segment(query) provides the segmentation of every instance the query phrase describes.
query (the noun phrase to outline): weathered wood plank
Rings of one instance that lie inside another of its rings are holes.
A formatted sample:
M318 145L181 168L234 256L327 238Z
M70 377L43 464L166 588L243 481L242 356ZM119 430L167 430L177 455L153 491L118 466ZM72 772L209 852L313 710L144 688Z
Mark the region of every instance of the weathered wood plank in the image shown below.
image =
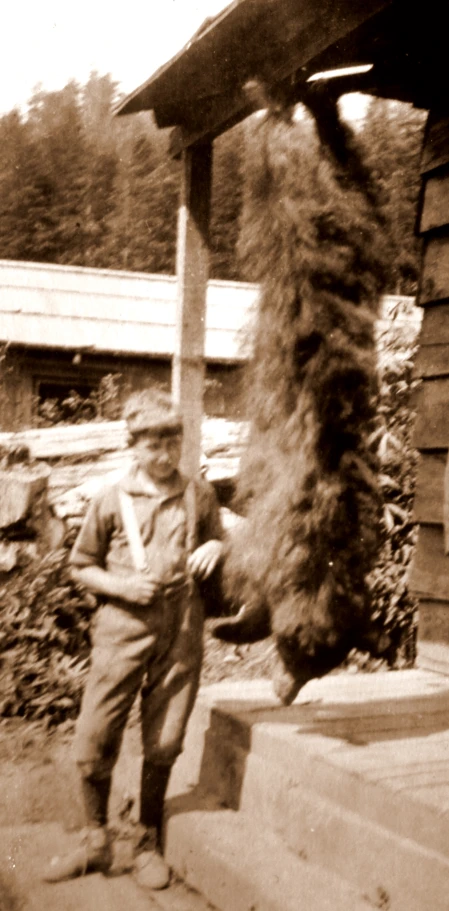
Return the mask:
M41 528L43 520L42 509L42 497L47 491L50 468L46 465L41 463L36 466L27 467L23 464L0 471L0 528L3 529L27 518L31 521L34 530ZM39 501L36 509L36 501Z
M14 433L8 432L0 433L0 445L23 444L28 447L33 458L42 459L100 451L111 451L125 448L127 444L126 426L124 420L123 421L93 423L26 430Z
M185 420L182 465L187 474L193 474L199 469L201 448L201 429L203 410L204 380L204 360L207 286L209 267L209 231L212 173L212 142L186 150L183 154L183 182L178 224L178 256L177 260L178 294L174 351L172 373L172 388L174 399L179 403Z
M417 414L413 437L413 445L421 451L432 449L449 449L449 377L435 379L424 380L418 392L417 399Z
M439 601L423 600L419 604L419 618L418 625L420 642L427 641L443 643L449 645L449 603ZM448 654L448 664L449 662L449 652Z
M449 298L449 233L428 238L425 244L418 297L419 304L424 304Z
M62 456L95 452L104 452L103 461L108 464L110 471L121 464L122 454L126 456L127 442L126 425L124 421L111 421L33 429L16 432L0 432L0 447L23 444L29 448L31 456L36 459L57 458ZM230 457L239 456L246 440L248 425L242 421L231 421L225 418L212 418L204 417L202 424L202 445L204 453L208 458L216 456L224 452ZM65 466L68 472L72 471L77 474L78 469L73 466ZM99 462L99 472L103 470Z
M422 455L419 461L416 482L416 489L414 501L413 517L416 522L426 524L443 524L443 500L444 478L447 454L444 450L440 453L427 453Z
M414 374L416 378L426 378L441 377L449 375L449 344L424 345L420 346L415 357L414 366Z
M427 670L437 674L442 674L449 677L449 646L444 643L437 643L426 640L419 640L418 645L418 649L417 664L420 669Z
M445 168L444 170L428 177L424 182L424 187L423 200L420 219L420 232L424 233L434 229L443 227L449 223L449 170ZM447 139L447 158L449 162L449 133Z
M422 600L430 600L449 601L449 557L444 554L444 538L442 526L428 526L422 525L419 530L417 545L409 578L409 586L411 591Z
M418 642L417 667L425 671L429 671L435 674L449 676L449 646L442 643L435 643L427 641Z
M424 308L419 340L421 345L438 345L449 344L449 303L438 303L432 306L428 306Z
M443 487L443 517L444 539L444 548L445 554L449 554L449 461L447 458L445 469Z
M442 114L436 111L431 111L428 119L421 161L421 173L424 174L438 167L445 165L449 162L449 114Z

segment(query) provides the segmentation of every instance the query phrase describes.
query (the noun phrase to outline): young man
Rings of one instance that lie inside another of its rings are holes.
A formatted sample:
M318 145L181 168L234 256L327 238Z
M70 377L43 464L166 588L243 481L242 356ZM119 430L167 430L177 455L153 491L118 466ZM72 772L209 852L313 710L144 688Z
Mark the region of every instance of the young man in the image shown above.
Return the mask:
M87 825L83 844L70 855L53 859L43 877L52 882L84 874L91 870L107 870L111 862L111 848L106 825L112 771L117 759L127 718L137 694L141 692L141 720L144 761L141 775L139 849L135 864L135 876L140 885L153 889L164 888L169 883L169 870L161 853L161 834L164 799L172 766L182 747L185 730L198 688L202 656L203 609L196 582L208 577L217 566L222 554L222 532L218 507L212 488L204 480L188 480L179 472L182 442L182 417L167 394L149 391L133 394L123 410L135 458L132 470L122 481L102 491L90 506L70 558L74 577L102 599L92 633L91 665L77 726L75 749L81 779Z

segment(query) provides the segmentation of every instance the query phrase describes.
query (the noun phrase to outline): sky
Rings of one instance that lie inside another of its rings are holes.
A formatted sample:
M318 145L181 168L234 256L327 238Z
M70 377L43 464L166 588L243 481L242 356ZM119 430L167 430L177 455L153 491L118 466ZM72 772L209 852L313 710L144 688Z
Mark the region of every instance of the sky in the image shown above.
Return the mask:
M101 75L110 73L125 93L131 92L143 82L160 66L180 50L208 16L214 16L229 4L229 0L128 0L124 3L106 2L102 0L8 0L2 1L0 48L0 115L18 107L23 110L38 83L47 91L60 90L72 78L84 84L94 69Z
M110 73L124 93L129 93L150 77L154 71L180 50L208 16L213 16L229 5L229 0L128 0L121 4L100 0L3 0L0 46L0 116L16 107L24 111L35 88L40 85L45 91L55 91L64 87L71 78L84 84L93 70L102 75ZM356 117L364 105L353 101L346 111Z

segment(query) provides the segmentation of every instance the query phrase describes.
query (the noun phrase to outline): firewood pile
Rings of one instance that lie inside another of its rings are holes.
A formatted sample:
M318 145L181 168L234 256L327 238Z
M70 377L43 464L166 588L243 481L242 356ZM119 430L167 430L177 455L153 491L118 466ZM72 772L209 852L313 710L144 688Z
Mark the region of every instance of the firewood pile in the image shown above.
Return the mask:
M38 429L0 435L0 571L9 571L17 565L20 551L33 549L37 552L58 545L67 528L79 525L88 503L103 485L114 482L124 475L131 465L132 457L126 441L126 428L123 421L118 421ZM221 500L228 498L232 489L244 440L245 426L227 420L206 418L204 422L202 470L207 478L216 485ZM225 523L230 521L226 508L224 514Z

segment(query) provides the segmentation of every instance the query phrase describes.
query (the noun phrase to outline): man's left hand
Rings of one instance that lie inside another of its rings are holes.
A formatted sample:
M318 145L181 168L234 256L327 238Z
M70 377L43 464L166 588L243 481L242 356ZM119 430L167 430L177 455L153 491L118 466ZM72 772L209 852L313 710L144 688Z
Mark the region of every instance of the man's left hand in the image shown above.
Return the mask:
M208 578L214 570L218 564L222 555L223 549L223 545L221 541L217 539L211 539L196 549L189 558L188 563L188 568L194 578L201 580Z

